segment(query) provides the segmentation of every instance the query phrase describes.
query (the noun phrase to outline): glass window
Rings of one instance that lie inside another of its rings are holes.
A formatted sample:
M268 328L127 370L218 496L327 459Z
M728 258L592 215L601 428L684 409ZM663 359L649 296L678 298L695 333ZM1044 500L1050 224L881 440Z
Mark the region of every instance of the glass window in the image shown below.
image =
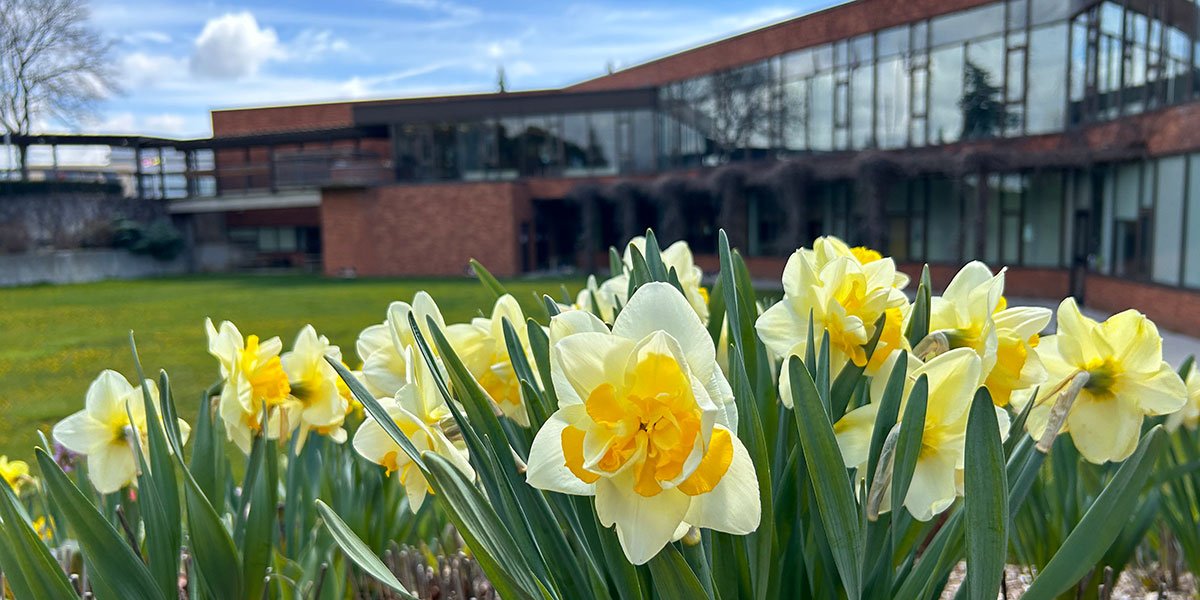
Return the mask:
M870 147L874 145L873 136L873 111L874 97L873 66L869 62L864 65L854 69L851 75L851 142L854 148L859 149Z
M910 110L909 103L910 92L907 68L903 57L893 57L880 60L877 64L876 121L878 126L877 143L881 148L899 148L905 145L908 131Z
M959 101L963 91L964 52L962 46L951 46L931 51L929 113L930 143L937 144L956 142L962 129L962 112L959 107Z
M1033 25L1037 25L1057 21L1064 20L1068 17L1070 10L1070 0L1031 0L1031 13L1030 17Z
M1024 223L1021 233L1024 264L1030 266L1048 267L1061 266L1060 258L1061 246L1058 241L1063 237L1063 202L1064 198L1061 172L1041 172L1033 176L1027 194L1024 211Z
M907 25L901 25L901 26L885 29L878 32L876 36L876 45L877 57L882 58L897 55L907 54L909 47L909 29Z
M811 109L808 116L808 131L810 148L816 150L833 150L833 127L834 123L833 100L834 93L833 86L833 77L831 72L823 72L813 77L810 82L811 89L809 98Z
M654 135L654 114L648 110L638 110L633 112L631 117L632 139L631 155L632 167L635 172L646 172L654 169L655 140Z
M521 139L520 135L523 125L520 119L511 117L499 119L496 124L497 156L494 175L502 179L511 179L517 177L521 152Z
M783 87L782 109L783 117L783 146L789 150L802 150L807 149L807 129L808 81L804 80L786 82Z
M1158 282L1177 286L1179 282L1183 237L1182 228L1183 222L1184 188L1186 161L1184 155L1159 159L1157 169L1157 191L1154 212L1154 235L1152 269L1152 278Z
M610 112L598 112L590 114L590 125L587 143L588 164L592 169L592 173L613 174L617 173L616 140L616 134L615 115Z
M932 19L930 27L933 47L986 37L1003 31L1005 21L1004 6L1001 2L977 8L953 13Z
M1061 130L1065 121L1065 103L1063 83L1066 79L1067 46L1068 36L1066 23L1035 29L1031 34L1029 47L1026 116L1026 133L1035 134Z
M959 101L963 124L962 139L979 139L997 137L1009 126L1010 119L1003 96L1003 40L997 37L969 44L967 48L967 57L964 67L962 96Z
M1184 286L1200 288L1200 153L1189 155L1188 164L1189 171L1187 201L1186 243L1187 247L1184 253Z
M962 206L960 199L955 193L955 187L949 180L938 178L930 179L928 208L927 215L929 232L937 234L927 236L929 262L957 262L959 258L959 246L963 223L961 218Z
M1028 12L1027 10L1028 0L1008 0L1008 16L1007 20L1009 29L1024 29L1026 22Z

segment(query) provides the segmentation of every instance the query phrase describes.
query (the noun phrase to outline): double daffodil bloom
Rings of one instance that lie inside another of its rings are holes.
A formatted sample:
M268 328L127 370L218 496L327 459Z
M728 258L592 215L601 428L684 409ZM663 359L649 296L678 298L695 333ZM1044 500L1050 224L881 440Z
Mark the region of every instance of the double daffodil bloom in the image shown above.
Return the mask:
M509 356L502 323L506 318L514 329L526 353L530 367L536 370L536 365L531 354L525 317L517 301L510 295L506 294L497 300L490 318L474 318L467 332L458 331L450 342L472 375L489 396L499 411L522 427L529 427L529 416L521 396L520 383L514 370Z
M1181 425L1194 432L1200 422L1200 368L1194 365L1189 371L1185 380L1188 398L1183 407L1169 416L1165 426L1171 431L1176 431Z
M1040 333L1050 321L1051 310L1040 307L1023 307L1007 308L1004 296L1005 274L1003 270L994 275L982 262L974 261L961 268L941 296L932 298L929 331L943 335L950 348L971 348L980 356L987 386L996 406L1007 406L1013 391L1027 389L1044 382L1046 373L1033 349L1038 343Z
M841 254L843 243L822 238L814 250L800 249L789 258L783 274L784 298L769 308L756 320L755 328L766 347L778 356L804 356L809 332L810 314L814 328L813 339L819 344L827 331L830 342L831 369L835 375L848 361L867 368L869 359L876 368L890 355L906 345L901 326L908 301L898 286L907 281L896 269L891 258L862 263L847 249ZM883 314L888 316L874 357L868 357L863 347L871 338L876 323ZM792 406L790 384L785 373L780 373L780 396L785 405Z
M703 271L694 263L694 257L687 242L681 240L675 242L659 253L668 272L674 268L687 302L703 323L707 323L709 315L708 302L708 290L702 286ZM628 301L628 291L629 275L633 267L632 249L636 248L645 257L647 239L643 236L637 236L628 243L623 254L623 273L604 282L598 289L597 298L603 312L607 306L616 305L624 306ZM605 322L612 323L612 318L605 315Z
M475 473L470 465L467 448L437 387L428 365L419 357L414 356L415 347L408 346L404 358L409 366L408 381L398 391L395 397L381 402L388 414L421 454L433 452L446 458L473 481ZM398 472L399 480L405 489L410 509L415 514L428 494L432 492L426 479L417 466L374 418L368 416L354 435L353 448L367 460L385 467L388 476Z
M902 400L901 415L908 401L913 385L923 375L928 376L927 406L920 453L904 505L917 520L926 521L948 508L961 492L961 472L964 466L966 430L970 406L981 379L981 359L971 349L960 348L939 355L926 362L910 357ZM894 356L873 380L871 390L872 402L849 412L835 424L834 429L847 468L865 469L868 459L870 441L883 389L896 361ZM1002 435L1007 435L1009 419L1004 409L996 408ZM884 494L882 510L890 510L890 494Z
M149 452L148 430L142 387L132 387L120 373L106 369L92 382L87 391L84 409L58 422L52 430L53 438L68 450L87 456L88 476L96 490L103 494L113 493L134 482L139 471L137 458L134 452L136 438L144 454ZM159 393L155 383L147 379L144 385L157 405ZM191 428L180 419L178 425L182 443L186 443ZM163 427L161 415L156 427Z
M1076 375L1087 372L1088 378L1070 408L1061 431L1069 432L1073 443L1084 459L1096 464L1124 460L1136 449L1144 416L1169 414L1186 405L1188 393L1185 383L1162 358L1162 340L1154 323L1136 310L1127 310L1099 323L1083 315L1072 297L1062 302L1057 311L1058 334L1043 337L1035 350L1048 373L1047 384L1041 387L1027 421L1027 431L1040 440L1049 424L1056 397ZM1019 398L1014 394L1014 404L1023 409L1032 393Z
M302 409L301 403L292 397L288 374L284 371L280 358L282 344L277 336L261 342L255 334L244 339L236 327L228 321L222 322L218 331L210 319L206 319L209 353L219 360L221 377L225 378L219 401L218 412L224 423L228 438L245 453L250 453L255 435L262 434L269 439L286 439L299 424L299 413ZM264 411L268 421L263 423Z
M306 325L298 335L292 351L283 354L280 360L282 367L288 378L291 396L297 403L298 428L296 446L297 453L302 449L310 432L314 431L339 443L345 442L346 433L342 425L349 408L349 403L340 384L340 377L326 359L327 355L341 363L341 351L324 336L319 336L311 325Z
M404 358L404 349L415 344L415 338L409 322L409 315L413 314L422 335L432 348L433 342L428 332L427 319L431 316L439 328L446 332L448 339L453 339L454 327L447 329L439 308L431 296L425 291L415 293L412 304L400 301L392 302L388 308L386 320L382 323L368 327L360 333L356 346L359 357L363 362L362 379L365 387L376 397L393 397L406 382L407 364Z
M7 456L0 455L0 476L15 493L30 479L30 473L28 464L25 461L15 460L10 461Z
M614 526L625 554L633 564L643 564L693 526L738 534L750 533L760 525L760 498L754 466L736 434L736 410L729 384L716 363L714 345L696 313L676 288L663 282L642 285L616 319L611 332L593 316L579 311L561 314L552 321L551 334L556 340L551 352L552 378L560 405L536 436L529 455L527 481L536 488L570 494L595 496L597 514L603 526Z

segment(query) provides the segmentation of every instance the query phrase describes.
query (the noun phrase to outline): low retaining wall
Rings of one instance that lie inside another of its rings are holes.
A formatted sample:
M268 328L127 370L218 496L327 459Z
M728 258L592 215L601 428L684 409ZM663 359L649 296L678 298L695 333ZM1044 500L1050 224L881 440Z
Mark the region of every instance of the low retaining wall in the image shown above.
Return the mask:
M131 279L187 273L187 266L184 260L161 261L147 256L135 255L123 250L62 250L11 255L0 255L0 288L41 283L52 283L57 284L90 282L108 279Z

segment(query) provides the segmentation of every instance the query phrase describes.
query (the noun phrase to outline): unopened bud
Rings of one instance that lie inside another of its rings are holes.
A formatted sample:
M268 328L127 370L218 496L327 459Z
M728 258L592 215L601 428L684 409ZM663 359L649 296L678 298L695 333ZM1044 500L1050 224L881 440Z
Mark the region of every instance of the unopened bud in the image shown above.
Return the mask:
M950 349L950 342L948 337L945 332L938 330L930 333L917 344L913 350L913 355L924 361L944 353Z
M701 532L699 528L694 526L691 526L682 538L681 540L685 546L697 546L701 541Z
M891 429L882 447L871 486L867 498L867 519L873 522L878 519L882 502L885 495L890 488L894 464L894 456L901 424L897 423Z

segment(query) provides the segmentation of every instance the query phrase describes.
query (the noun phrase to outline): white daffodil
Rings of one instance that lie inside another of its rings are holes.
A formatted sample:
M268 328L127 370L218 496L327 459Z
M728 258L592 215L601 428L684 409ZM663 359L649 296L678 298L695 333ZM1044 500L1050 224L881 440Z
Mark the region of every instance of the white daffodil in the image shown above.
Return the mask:
M421 454L433 452L446 458L473 481L475 473L469 463L468 452L449 411L424 360L413 356L415 349L410 345L406 350L406 364L410 365L407 383L400 388L395 397L383 403L388 414ZM420 508L427 493L432 492L422 472L374 418L368 417L354 434L353 447L365 459L385 467L387 475L397 474L406 491L410 509L414 514Z
M58 422L52 430L53 438L70 451L87 456L89 479L97 491L103 494L113 493L134 482L139 472L133 435L137 435L137 441L148 458L149 442L142 387L132 387L120 373L106 369L92 382L87 391L84 409ZM147 379L143 384L153 400L157 405L159 393L155 383ZM178 425L182 443L186 443L191 428L181 418ZM157 427L164 427L160 416Z
M595 275L589 275L585 287L577 294L576 301L573 305L559 307L565 310L580 310L593 313L597 312L593 305L597 306L599 315L605 323L612 323L616 307L619 302L623 304L627 294L628 279L611 278L598 286Z
M258 336L250 335L244 340L237 327L227 321L221 323L219 332L210 319L206 319L209 353L218 359L224 382L219 401L218 412L224 423L228 438L245 453L250 453L255 435L263 434L269 439L287 439L299 423L300 403L291 396L291 388L279 356L283 345L277 336L260 343ZM268 418L264 426L263 420L264 412Z
M927 407L920 452L904 505L917 520L927 521L950 506L961 492L961 474L964 464L967 421L972 400L981 383L981 361L977 354L964 347L941 354L924 363L910 356L901 405L902 416L913 386L922 375L928 376ZM883 389L897 360L894 356L873 380L871 390L872 402L847 413L835 424L834 428L846 467L863 470L868 460L869 446ZM1009 419L1005 410L995 407L1002 437L1008 434ZM890 509L889 494L884 494L882 510Z
M433 341L428 330L427 319L431 317L441 330L446 331L445 321L434 299L426 291L419 291L414 296L412 304L400 301L392 302L388 308L386 320L382 323L368 327L361 332L356 345L359 356L363 363L362 371L364 386L377 397L392 397L406 382L407 365L404 359L404 348L415 345L415 337L409 322L409 315L412 314L424 339L432 346Z
M901 325L907 306L907 299L898 286L907 281L898 274L891 258L863 263L846 249L847 256L836 252L845 245L822 237L814 250L800 249L789 258L783 274L784 298L765 311L756 321L755 328L766 347L778 356L805 356L810 320L814 328L813 339L819 344L825 334L829 335L831 370L835 376L848 361L864 367L881 365L884 359L904 347L907 343L901 332ZM885 316L884 329L874 355L868 357L864 348L874 333L874 328L880 317ZM786 406L793 406L787 373L780 373L780 398Z
M339 384L340 377L326 359L327 356L341 362L341 353L338 347L329 343L325 336L319 336L311 325L306 325L300 332L291 351L282 355L281 363L289 382L290 394L299 404L297 411L299 421L296 444L296 453L302 449L311 430L326 436L338 443L345 442L347 432L341 427L350 405Z
M1036 351L1048 374L1047 383L1040 388L1026 422L1026 428L1033 437L1041 439L1049 425L1056 396L1079 374L1086 373L1088 378L1069 409L1060 431L1070 433L1072 441L1084 459L1096 464L1125 460L1137 447L1144 416L1174 413L1186 404L1188 393L1185 383L1162 358L1162 339L1154 323L1136 310L1127 310L1099 323L1083 315L1070 296L1060 304L1057 314L1058 332L1041 339ZM1013 403L1019 409L1024 408L1031 394L1013 395Z
M570 494L595 496L597 514L603 526L614 526L628 560L643 565L690 526L746 535L760 525L760 498L754 466L736 434L737 418L731 388L717 365L712 341L694 310L676 288L663 282L643 285L617 317L611 332L597 319L565 313L552 320L551 333L557 340L551 351L552 377L560 406L537 434L530 452L527 479L536 488Z

